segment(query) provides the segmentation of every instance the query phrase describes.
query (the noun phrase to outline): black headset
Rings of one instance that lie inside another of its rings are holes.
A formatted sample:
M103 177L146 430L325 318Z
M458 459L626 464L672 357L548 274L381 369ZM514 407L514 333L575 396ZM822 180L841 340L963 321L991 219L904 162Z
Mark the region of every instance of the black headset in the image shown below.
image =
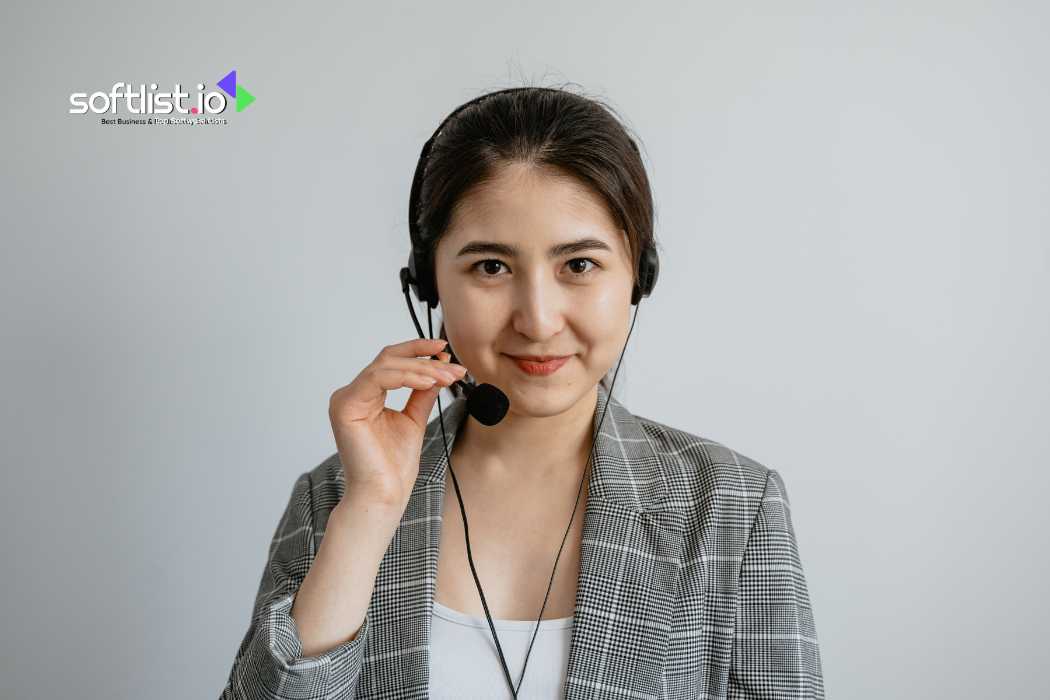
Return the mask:
M426 302L428 323L431 339L433 335L433 324L430 312L439 303L432 257L420 236L417 224L418 200L424 172L432 145L448 121L465 108L491 96L525 90L557 90L553 88L522 88L518 87L484 94L461 105L446 117L423 146L411 187L409 206L409 224L411 247L407 267L401 268L399 276L402 291L419 336L426 339L409 296L409 288L413 290L420 301ZM512 697L516 699L524 675L527 662L553 582L558 561L577 509L588 470L584 470L578 491L576 503L555 562L548 588L524 662L517 687L512 681L474 564L470 544L466 513L459 487L448 452L448 442L445 433L439 392L437 400L446 457L460 507L469 564ZM453 383L462 388L467 397L467 412L484 425L491 426L502 420L509 407L509 400L501 390L490 384L477 385L460 380ZM658 257L654 242L650 242L641 252L630 304L637 306L642 297L649 297L656 283L659 270ZM610 388L610 395L597 427L599 432L612 397ZM612 381L613 387L626 346L626 339ZM637 314L636 309L627 338L629 340ZM632 148L640 155L637 145L628 137ZM593 459L594 441L591 451Z

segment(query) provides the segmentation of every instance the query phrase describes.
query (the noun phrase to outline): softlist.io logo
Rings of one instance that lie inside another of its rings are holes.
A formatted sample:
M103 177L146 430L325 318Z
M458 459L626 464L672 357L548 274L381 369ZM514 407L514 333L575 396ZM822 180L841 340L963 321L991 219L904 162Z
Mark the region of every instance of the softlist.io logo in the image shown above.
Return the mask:
M154 92L159 86L155 83L151 83L148 90L146 84L140 84L137 91L132 84L121 82L115 83L109 93L99 91L90 94L79 92L70 94L70 114L84 114L89 111L95 114L116 113L121 103L129 114L222 114L228 106L227 95L235 101L236 112L241 112L255 101L255 96L237 82L237 72L235 68L216 83L220 91L205 91L205 83L198 83L196 99L186 107L184 101L190 99L190 94L183 90L180 83L175 83L173 92Z

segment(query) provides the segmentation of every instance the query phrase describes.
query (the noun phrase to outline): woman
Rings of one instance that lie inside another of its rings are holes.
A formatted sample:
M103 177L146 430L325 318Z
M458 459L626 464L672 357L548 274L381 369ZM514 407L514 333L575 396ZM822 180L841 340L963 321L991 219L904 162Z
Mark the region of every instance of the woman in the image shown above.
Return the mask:
M819 648L784 482L780 475L724 445L631 413L610 393L633 321L630 311L655 283L652 197L638 148L608 106L560 88L517 88L479 97L450 115L423 151L412 196L413 287L429 306L442 303L441 340L417 339L388 345L348 384L332 393L329 412L338 452L298 478L272 541L250 624L234 662L223 698L453 698L482 697L823 698ZM509 398L509 412L494 424L479 421L460 389L462 380L495 386ZM388 390L413 389L402 412L384 406ZM454 400L427 423L441 387L452 387Z

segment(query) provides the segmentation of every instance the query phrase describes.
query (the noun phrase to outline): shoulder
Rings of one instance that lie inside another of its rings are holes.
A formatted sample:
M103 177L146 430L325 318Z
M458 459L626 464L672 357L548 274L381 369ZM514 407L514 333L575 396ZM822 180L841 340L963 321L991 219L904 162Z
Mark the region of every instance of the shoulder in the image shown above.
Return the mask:
M717 440L670 426L644 417L636 416L659 461L666 488L663 510L684 530L682 561L697 563L696 567L687 566L695 576L727 577L725 585L732 587L738 568L710 566L713 561L742 561L758 523L766 533L773 532L783 541L790 532L787 512L790 506L782 477L777 470ZM761 539L758 547L766 546Z
M667 507L693 514L714 508L725 511L734 511L745 518L755 516L771 479L781 479L778 473L752 457L713 438L674 427L647 417L635 415L636 420L649 439L667 485Z

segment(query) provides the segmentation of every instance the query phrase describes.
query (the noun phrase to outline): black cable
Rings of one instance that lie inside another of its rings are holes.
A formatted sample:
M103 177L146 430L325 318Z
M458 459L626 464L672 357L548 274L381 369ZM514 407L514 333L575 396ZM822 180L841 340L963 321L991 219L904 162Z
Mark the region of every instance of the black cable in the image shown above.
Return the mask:
M465 536L468 561L486 616L508 684L515 699L518 697L513 685L502 649L499 643L489 609L475 567L470 546L468 527L465 508L448 450L448 444L442 414L443 410L440 400L440 390L439 388L438 399L439 420L441 428L445 452L461 512ZM429 335L433 339L433 324L429 304L427 308L428 328Z

